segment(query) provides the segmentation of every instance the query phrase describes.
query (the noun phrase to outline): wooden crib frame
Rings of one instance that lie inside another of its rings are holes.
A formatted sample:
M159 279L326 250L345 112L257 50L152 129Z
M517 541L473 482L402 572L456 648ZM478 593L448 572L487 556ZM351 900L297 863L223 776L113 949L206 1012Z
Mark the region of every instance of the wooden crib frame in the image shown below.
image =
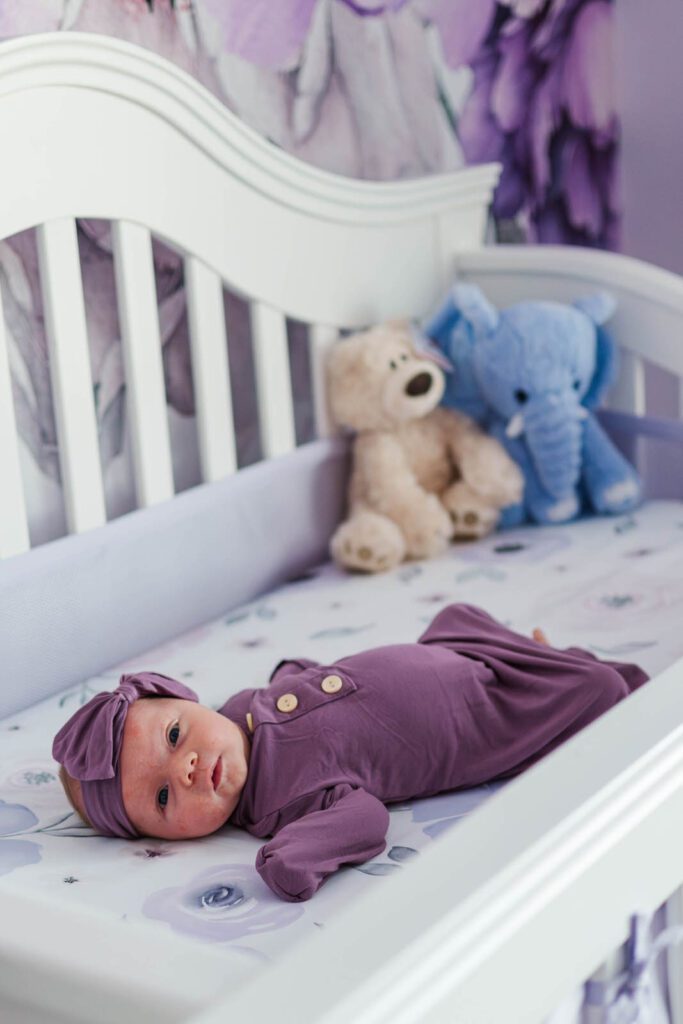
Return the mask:
M153 516L152 506L174 499L150 240L154 234L184 253L202 476L210 484L236 471L222 295L223 282L250 301L262 444L267 460L295 449L285 317L308 323L318 434L329 436L323 379L325 353L340 328L355 328L390 317L424 315L456 273L482 283L495 302L524 296L568 299L597 285L615 292L619 306L614 328L623 352L622 373L612 404L630 415L645 416L645 359L683 379L683 278L617 255L557 247L483 247L488 204L500 170L494 164L420 180L381 184L347 180L304 165L257 136L189 77L153 54L109 38L74 34L29 37L0 45L0 136L3 140L0 239L34 226L37 231L68 528L74 535L99 527L107 535L75 225L76 216L111 219L125 364L138 516ZM242 1019L365 1024L429 1021L538 1023L625 940L631 914L651 912L683 884L683 663L677 664L505 789L412 864L308 942L302 942L241 988L224 993L209 986L206 971L220 953L154 930L0 888L0 1016L6 1022L165 1020L209 1024ZM29 535L3 325L0 315L0 555L31 565ZM674 1020L683 1022L683 962L671 953ZM669 903L672 915L681 912L677 895Z

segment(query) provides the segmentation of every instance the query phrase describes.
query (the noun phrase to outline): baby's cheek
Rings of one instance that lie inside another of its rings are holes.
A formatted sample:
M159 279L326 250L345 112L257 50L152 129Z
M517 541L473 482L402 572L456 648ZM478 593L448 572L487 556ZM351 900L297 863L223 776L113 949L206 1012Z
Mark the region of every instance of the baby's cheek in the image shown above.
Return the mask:
M179 838L192 838L206 835L218 828L221 821L216 821L216 813L215 808L205 808L194 806L177 814L175 823L175 827Z

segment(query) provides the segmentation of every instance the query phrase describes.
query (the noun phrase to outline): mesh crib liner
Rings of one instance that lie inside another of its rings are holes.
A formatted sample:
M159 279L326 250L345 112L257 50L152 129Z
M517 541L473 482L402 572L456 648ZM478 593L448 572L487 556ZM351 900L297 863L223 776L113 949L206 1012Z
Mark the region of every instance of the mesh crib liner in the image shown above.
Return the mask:
M219 946L225 955L223 979L240 978L331 919L337 910L399 871L431 841L496 790L495 784L392 807L386 850L367 864L340 872L307 904L285 904L271 894L252 867L260 841L231 827L201 840L170 843L158 840L127 841L98 838L69 810L50 755L52 736L71 712L98 690L114 688L121 672L151 669L179 678L198 692L201 702L217 708L238 689L266 684L272 667L283 657L307 656L325 663L366 648L416 639L440 607L455 600L476 604L523 634L540 625L556 647L578 644L602 657L637 662L654 675L683 655L683 632L680 627L683 598L683 502L657 501L626 517L589 519L559 527L526 527L496 534L477 543L453 546L441 557L428 562L406 563L390 573L371 577L349 576L328 563L260 598L166 644L0 722L0 884L106 909L127 920L143 920Z

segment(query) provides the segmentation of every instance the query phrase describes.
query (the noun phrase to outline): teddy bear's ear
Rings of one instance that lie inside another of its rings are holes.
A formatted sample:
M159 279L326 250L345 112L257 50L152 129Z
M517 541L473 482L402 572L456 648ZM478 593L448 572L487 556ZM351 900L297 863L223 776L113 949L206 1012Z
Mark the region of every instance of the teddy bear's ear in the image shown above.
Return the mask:
M599 292L579 298L573 303L574 307L580 310L585 314L598 326L602 325L613 315L616 308L616 300L610 293L604 292Z
M455 306L460 314L471 326L476 337L489 335L497 328L499 320L499 313L484 295L480 288L475 285L467 283L459 283L452 288L452 295Z

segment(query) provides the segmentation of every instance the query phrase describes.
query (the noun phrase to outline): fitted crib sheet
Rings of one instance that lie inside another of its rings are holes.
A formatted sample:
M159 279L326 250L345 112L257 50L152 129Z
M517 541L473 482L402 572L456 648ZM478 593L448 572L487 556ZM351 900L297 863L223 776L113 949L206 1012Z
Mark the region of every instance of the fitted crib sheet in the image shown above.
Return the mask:
M630 516L587 520L560 527L526 527L500 533L476 543L451 547L442 557L423 563L406 563L390 573L373 577L349 576L326 563L268 595L0 723L0 885L107 909L127 921L140 919L220 947L225 956L222 978L240 978L315 929L324 928L338 910L405 868L420 850L496 791L495 784L392 807L386 850L367 864L337 873L308 904L286 904L272 895L252 867L259 841L231 827L205 839L182 842L109 840L93 835L68 808L50 756L51 738L63 721L95 692L115 687L121 671L157 670L181 679L197 690L201 701L216 708L240 688L266 684L271 668L283 657L307 656L325 663L364 648L416 639L441 606L456 600L478 604L521 633L541 625L557 647L579 644L604 657L637 661L653 675L683 655L683 502L652 502Z

